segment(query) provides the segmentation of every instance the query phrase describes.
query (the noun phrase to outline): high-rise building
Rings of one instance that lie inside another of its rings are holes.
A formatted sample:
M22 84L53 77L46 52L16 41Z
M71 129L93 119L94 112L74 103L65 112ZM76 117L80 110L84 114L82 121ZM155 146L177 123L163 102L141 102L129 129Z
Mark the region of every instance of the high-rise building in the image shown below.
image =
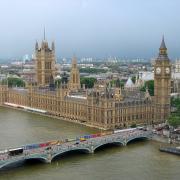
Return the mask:
M166 119L167 119L170 113L170 101L171 83L171 65L170 61L168 57L167 50L164 39L164 37L163 37L161 45L159 49L159 55L155 61L155 66L154 64L155 69L154 76L154 84L155 90L154 88L155 96L155 108L156 120L158 121L162 121L162 122Z
M38 42L36 42L35 49L36 68L36 77L37 85L40 86L48 86L54 82L55 74L55 45L53 41L51 47L51 49L48 44L44 36L44 39L41 44L41 47L39 47Z

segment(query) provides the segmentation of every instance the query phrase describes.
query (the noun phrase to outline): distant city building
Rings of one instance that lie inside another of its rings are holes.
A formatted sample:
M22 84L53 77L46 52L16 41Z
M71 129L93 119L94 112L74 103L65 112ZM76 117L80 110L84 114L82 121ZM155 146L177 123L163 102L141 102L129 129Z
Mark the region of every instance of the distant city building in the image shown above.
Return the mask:
M173 79L171 83L172 83L171 86L172 90L171 88L171 94L172 92L171 96L172 95L180 96L180 78L178 79Z
M5 74L0 74L0 81L1 81L7 78L7 75Z
M176 60L175 65L174 63L175 69L175 73L180 73L180 60Z
M176 60L174 64L173 65L172 80L172 90L171 90L174 95L180 96L180 60Z
M80 62L84 63L88 62L88 63L93 61L93 58L81 58Z

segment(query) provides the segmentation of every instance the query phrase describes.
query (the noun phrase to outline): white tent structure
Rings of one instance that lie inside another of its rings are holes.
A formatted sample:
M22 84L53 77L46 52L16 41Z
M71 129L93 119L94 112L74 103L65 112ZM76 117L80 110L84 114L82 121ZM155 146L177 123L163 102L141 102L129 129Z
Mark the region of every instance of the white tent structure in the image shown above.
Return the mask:
M129 77L124 87L127 88L134 88L135 86L136 85L132 82L131 77Z

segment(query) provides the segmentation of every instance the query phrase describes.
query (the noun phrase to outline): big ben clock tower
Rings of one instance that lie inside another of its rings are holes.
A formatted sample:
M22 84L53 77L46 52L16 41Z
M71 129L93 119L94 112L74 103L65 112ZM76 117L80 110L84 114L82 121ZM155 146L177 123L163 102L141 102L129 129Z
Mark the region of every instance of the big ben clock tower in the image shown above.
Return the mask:
M159 54L155 62L154 69L154 87L155 105L155 123L162 123L166 121L170 114L170 98L171 80L171 65L170 61L168 57L167 50L164 39L164 37L163 37L160 48L159 49Z

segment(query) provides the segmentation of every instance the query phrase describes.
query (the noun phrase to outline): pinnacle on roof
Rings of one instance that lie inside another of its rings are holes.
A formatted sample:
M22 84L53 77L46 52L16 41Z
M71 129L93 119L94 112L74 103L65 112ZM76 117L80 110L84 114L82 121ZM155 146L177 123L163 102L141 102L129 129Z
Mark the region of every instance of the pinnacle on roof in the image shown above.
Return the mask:
M159 60L166 57L167 58L168 57L167 52L167 50L164 39L164 35L162 38L162 40L159 50L159 57L158 58Z
M160 47L160 49L167 49L165 43L164 39L164 35L163 34L162 41Z
M38 48L38 42L36 40L35 46L35 50L38 50L39 46Z
M77 59L75 55L72 57L72 68L77 68Z
M75 55L73 55L72 60L72 64L77 64L77 59Z
M45 26L44 29L44 42L46 39L46 35Z

